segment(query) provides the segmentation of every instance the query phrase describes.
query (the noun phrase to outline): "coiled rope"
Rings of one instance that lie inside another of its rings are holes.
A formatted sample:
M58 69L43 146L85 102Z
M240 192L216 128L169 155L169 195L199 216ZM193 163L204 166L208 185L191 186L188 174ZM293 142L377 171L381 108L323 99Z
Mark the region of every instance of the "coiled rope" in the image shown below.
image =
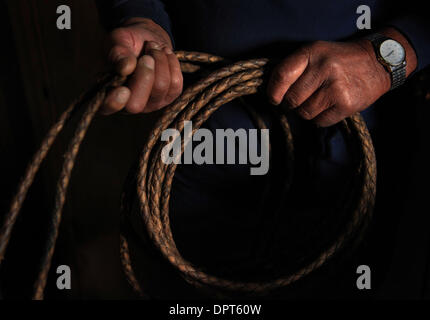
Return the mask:
M366 126L361 116L357 114L343 121L340 125L347 140L352 143L359 163L356 172L356 181L355 198L350 220L335 242L312 262L294 273L274 280L263 282L239 282L210 275L183 258L177 248L172 235L169 218L169 201L172 182L176 167L175 164L166 165L161 159L161 151L165 143L160 141L161 133L168 128L175 128L181 132L184 127L184 120L193 120L193 133L222 105L239 97L256 93L263 82L263 75L268 63L268 59L254 59L235 63L219 69L186 89L178 99L166 108L151 133L139 159L136 189L139 202L140 216L154 245L188 282L198 287L208 287L215 290L240 292L261 295L288 285L315 270L330 258L358 231L363 232L373 210L376 190L376 161L372 142ZM48 274L53 256L68 186L78 151L93 118L102 104L110 89L125 84L126 78L117 75L109 74L100 79L97 84L66 109L57 122L50 130L30 163L13 199L0 231L0 266L4 258L13 228L27 193L41 164L58 135L76 112L81 109L85 110L67 150L58 182L54 208L51 220L51 227L38 276L34 288L33 299L43 299ZM219 57L202 53L181 51L176 53L184 72L195 72L199 67L196 63L210 64L224 61ZM125 273L131 285L142 297L146 296L136 278L131 259L126 234L121 234L121 258ZM279 120L284 133L284 138L289 158L293 160L293 142L286 115L279 111ZM292 170L291 160L287 167L288 172ZM260 118L258 126L264 126Z

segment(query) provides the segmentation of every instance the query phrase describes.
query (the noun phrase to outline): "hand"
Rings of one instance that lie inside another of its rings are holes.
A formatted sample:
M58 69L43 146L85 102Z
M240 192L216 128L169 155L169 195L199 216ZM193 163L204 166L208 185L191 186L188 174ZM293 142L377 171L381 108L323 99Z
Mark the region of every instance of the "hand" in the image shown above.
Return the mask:
M285 59L276 67L271 76L268 86L268 95L273 104L285 103L289 107L296 110L300 116L307 120L313 120L318 126L325 127L330 126L357 112L364 110L390 89L391 83L390 75L378 61L370 41L364 40L353 42L336 43L318 41L299 50Z
M108 115L124 109L131 114L155 111L173 102L182 92L183 80L179 62L172 50L172 44L169 36L164 29L151 20L142 18L134 18L129 20L121 27L114 30L110 35L111 48L108 58L114 65L117 72L124 76L129 76L128 85L116 88L109 93L100 111L103 114Z

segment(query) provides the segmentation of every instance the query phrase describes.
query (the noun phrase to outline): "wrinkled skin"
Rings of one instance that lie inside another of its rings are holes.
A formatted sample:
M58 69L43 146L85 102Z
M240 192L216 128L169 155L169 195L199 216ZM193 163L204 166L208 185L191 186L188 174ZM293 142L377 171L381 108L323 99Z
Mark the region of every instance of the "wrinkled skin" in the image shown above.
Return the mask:
M373 53L373 48L367 48L364 43L356 42L345 43L323 42L317 42L302 48L282 61L273 72L268 85L268 95L273 104L277 105L282 103L295 110L305 119L314 120L317 125L324 127L332 125L357 112L364 110L390 89L390 76L376 59Z
M383 95L390 90L391 82L390 75L379 62L370 41L360 39L349 42L332 42L318 41L303 47L283 60L272 72L267 89L268 98L275 105L284 104L293 109L304 119L314 121L318 126L325 127L330 126L357 112L363 111ZM179 62L172 50L172 43L166 31L151 20L142 18L131 18L121 27L113 31L110 36L111 45L109 59L115 66L118 73L125 76L131 76L126 86L115 88L107 97L101 112L108 115L124 109L128 113L152 112L166 106L172 102L181 94L183 87L183 80ZM392 27L379 31L400 42L406 50L407 76L416 68L417 62L415 52L405 38Z
M126 87L125 86L117 88L111 92L106 99L101 112L106 115L114 113L123 109L129 113L138 113L155 111L173 102L182 92L183 80L179 62L172 50L172 44L169 36L164 29L148 19L134 18L129 20L120 28L114 30L110 36L111 47L109 55L109 59L115 66L118 73L125 76L131 76Z
M391 89L391 78L389 73L378 60L373 46L369 40L361 39L347 42L330 42L318 41L304 47L285 58L273 71L267 89L268 97L273 104L278 105L282 103L291 108L296 110L299 115L305 119L314 121L318 126L327 127L332 125L357 112L363 111ZM397 41L406 49L406 76L410 75L417 67L417 58L414 50L408 41L400 32L393 28L385 28L377 32Z

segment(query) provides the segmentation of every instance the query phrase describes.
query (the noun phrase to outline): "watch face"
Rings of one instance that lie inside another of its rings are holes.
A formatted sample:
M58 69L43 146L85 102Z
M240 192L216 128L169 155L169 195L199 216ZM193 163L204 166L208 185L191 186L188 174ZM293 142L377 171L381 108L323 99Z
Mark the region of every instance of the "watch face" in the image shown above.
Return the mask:
M385 41L381 44L379 49L381 57L389 64L393 66L396 66L401 64L405 59L405 51L401 44L396 41L390 39Z

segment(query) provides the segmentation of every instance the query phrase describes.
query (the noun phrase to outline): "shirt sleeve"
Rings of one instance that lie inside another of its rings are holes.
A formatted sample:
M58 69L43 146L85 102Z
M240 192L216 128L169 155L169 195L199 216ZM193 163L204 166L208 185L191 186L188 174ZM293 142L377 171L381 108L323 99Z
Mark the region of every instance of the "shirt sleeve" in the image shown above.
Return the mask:
M408 40L415 50L417 56L418 64L416 72L426 67L430 66L430 20L417 12L413 12L406 15L398 18L392 21L389 25L394 27L400 31Z
M109 30L119 26L125 21L130 18L136 17L149 18L162 27L169 35L173 42L170 19L161 0L96 0L97 5L101 19L102 24Z

